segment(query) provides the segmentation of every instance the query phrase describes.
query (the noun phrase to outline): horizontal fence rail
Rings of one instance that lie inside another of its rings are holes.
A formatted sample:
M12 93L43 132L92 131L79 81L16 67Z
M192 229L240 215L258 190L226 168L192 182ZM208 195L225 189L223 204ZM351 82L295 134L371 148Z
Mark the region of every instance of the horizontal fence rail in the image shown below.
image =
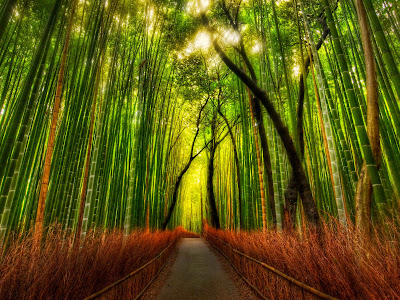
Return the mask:
M175 245L179 239L177 236L169 245L150 261L126 276L118 280L96 293L84 299L84 300L99 299L139 299L158 275L165 265L169 256L173 250Z
M237 272L255 291L261 298L266 299L316 299L337 300L337 299L318 290L304 283L299 281L288 275L272 267L233 248L227 243L218 238L206 231L206 239L227 259Z

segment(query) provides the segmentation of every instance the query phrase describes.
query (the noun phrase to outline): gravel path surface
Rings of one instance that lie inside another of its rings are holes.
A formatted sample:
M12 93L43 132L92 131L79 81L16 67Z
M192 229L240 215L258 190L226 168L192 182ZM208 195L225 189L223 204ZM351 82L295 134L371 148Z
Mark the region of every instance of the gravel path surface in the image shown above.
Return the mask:
M231 267L227 261L220 255L202 238L184 238L178 245L176 250L172 253L168 263L153 284L141 299L175 300L198 299L205 300L258 299Z

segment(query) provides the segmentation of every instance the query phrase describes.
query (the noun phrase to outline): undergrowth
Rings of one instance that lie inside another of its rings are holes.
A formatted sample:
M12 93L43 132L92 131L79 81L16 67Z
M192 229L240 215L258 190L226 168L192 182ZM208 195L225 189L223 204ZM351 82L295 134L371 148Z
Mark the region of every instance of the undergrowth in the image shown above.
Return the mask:
M73 234L66 237L64 232L53 227L48 233L42 248L38 254L32 250L32 237L28 235L25 239L13 241L0 261L0 299L82 299L102 289L117 280L125 276L143 265L155 257L174 240L183 236L192 236L181 228L171 231L159 232L161 231L150 232L136 231L127 236L120 230L104 232L91 232L86 238L84 244L77 254L72 249ZM144 284L136 282L137 289L143 288ZM5 249L0 249L1 253Z
M265 233L257 232L236 232L217 230L206 226L206 231L227 243L233 248L271 266L300 281L329 295L342 299L400 299L400 231L398 227L392 224L388 225L383 229L375 231L371 239L366 239L353 228L344 228L336 223L324 226L323 234L318 235L312 231L301 232L285 232L269 231ZM286 285L285 281L270 274L263 268L235 254L222 244L217 242L217 246L230 258L235 266L265 295L270 299L294 299L296 293L293 287L289 290L290 285ZM216 241L211 237L207 237L212 242Z

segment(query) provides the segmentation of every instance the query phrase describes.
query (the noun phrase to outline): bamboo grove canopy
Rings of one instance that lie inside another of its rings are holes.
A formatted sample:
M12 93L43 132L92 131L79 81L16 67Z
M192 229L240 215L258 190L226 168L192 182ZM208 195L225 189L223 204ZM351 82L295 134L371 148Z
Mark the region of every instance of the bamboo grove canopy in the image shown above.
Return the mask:
M0 5L0 227L2 239L12 232L24 233L33 228L38 232L50 224L58 223L66 230L76 230L84 236L90 228L124 228L127 232L137 227L170 228L180 225L199 232L203 218L216 227L228 229L280 228L305 224L318 226L323 219L333 216L344 226L354 223L367 231L370 221L379 222L386 218L398 219L400 188L400 98L400 0L187 0L1 0Z

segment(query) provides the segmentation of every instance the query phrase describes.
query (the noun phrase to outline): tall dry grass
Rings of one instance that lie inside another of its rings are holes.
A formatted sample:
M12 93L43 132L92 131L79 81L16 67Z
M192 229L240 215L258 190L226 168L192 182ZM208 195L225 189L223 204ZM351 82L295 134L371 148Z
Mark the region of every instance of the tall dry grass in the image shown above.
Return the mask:
M0 262L0 299L82 299L102 289L117 280L125 276L143 265L152 259L173 241L185 235L191 235L181 228L172 231L158 232L148 232L136 231L125 238L121 229L107 232L91 232L86 238L83 246L77 254L72 251L73 234L65 237L65 233L53 226L49 232L40 253L32 252L32 238L28 237L18 241L13 242Z
M227 243L235 249L271 266L298 280L327 294L342 299L400 299L400 229L392 223L374 232L371 239L366 239L353 228L344 228L334 222L324 226L323 234L318 236L313 232L283 232L269 231L265 233L256 232L250 233L243 232L239 233L217 230L207 227L206 231ZM265 273L256 263L250 263L244 259L228 253L235 266L261 291L271 299L290 299L289 294L285 289L281 279L275 279L271 285L266 282L274 277ZM220 249L224 247L220 242ZM225 247L224 252L228 252Z

